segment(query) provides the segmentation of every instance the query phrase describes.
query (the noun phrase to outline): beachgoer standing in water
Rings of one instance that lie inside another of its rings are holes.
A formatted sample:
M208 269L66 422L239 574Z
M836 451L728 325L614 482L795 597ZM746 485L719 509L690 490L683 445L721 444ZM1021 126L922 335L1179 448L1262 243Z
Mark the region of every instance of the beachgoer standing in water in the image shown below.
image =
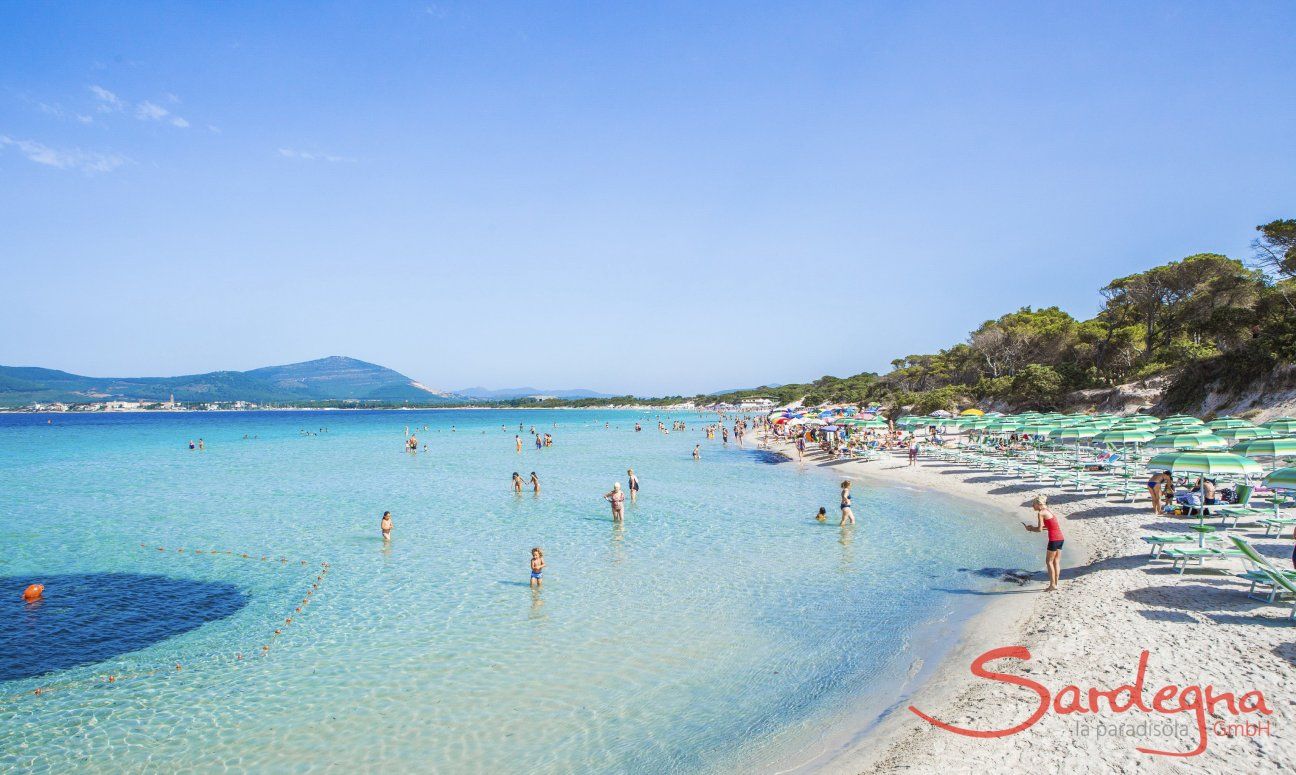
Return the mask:
M1041 494L1032 499L1031 506L1036 512L1037 524L1022 523L1029 532L1047 531L1046 566L1050 582L1045 591L1056 591L1060 575L1060 552L1063 546L1064 538L1060 525L1060 518L1047 507L1047 496Z
M840 503L841 513L841 520L840 525L844 525L848 523L855 524L855 519L852 509L850 488L851 484L850 480L843 480L841 484L841 499Z
M512 475L512 485L515 493L521 493L523 482L519 473L515 471Z
M634 473L633 469L628 469L627 472L628 480L627 487L630 493L632 503L637 501L637 494L639 490L639 481Z
M700 452L700 444L696 444L692 454L693 459L698 460L701 458Z
M614 482L611 491L603 496L611 503L612 514L614 522L620 522L623 520L624 506L624 494L621 490L620 482Z
M522 443L519 435L515 435L515 440L516 452L520 454L522 447Z
M389 541L391 537L391 531L393 527L393 523L390 511L385 511L382 516L380 523L380 529L383 541Z
M530 571L530 585L534 588L538 588L542 586L542 580L541 576L545 566L545 562L543 556L543 550L539 547L535 547L531 550Z
M539 495L541 490L539 481L536 474L533 470L530 475L530 481L533 487L533 494Z

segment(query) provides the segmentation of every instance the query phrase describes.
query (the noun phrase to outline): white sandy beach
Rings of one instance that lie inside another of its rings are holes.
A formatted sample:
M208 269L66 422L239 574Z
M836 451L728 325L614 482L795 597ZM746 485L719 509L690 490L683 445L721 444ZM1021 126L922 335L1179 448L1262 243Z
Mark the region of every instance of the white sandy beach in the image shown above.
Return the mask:
M1034 725L1013 735L988 739L966 737L936 728L901 706L868 734L820 752L801 768L829 772L1276 772L1296 757L1296 735L1289 729L1296 700L1296 623L1288 619L1291 604L1275 605L1247 599L1247 584L1231 575L1243 568L1237 559L1172 574L1169 560L1150 560L1142 534L1182 531L1191 522L1152 515L1147 499L1130 504L1111 498L1022 483L1015 479L928 458L910 469L902 454L871 462L833 461L807 454L805 465L825 465L864 484L879 478L943 491L1001 507L1004 519L1034 521L1025 501L1038 492L1048 493L1054 511L1065 517L1064 568L1059 592L1043 593L1044 538L1039 535L1040 561L1036 577L1019 588L1009 583L969 625L959 646L907 702L935 718L965 729L1002 730L1024 723L1041 703L1033 690L971 676L971 659L993 647L1026 646L1030 660L1001 659L986 666L992 671L1028 677L1055 694L1067 685L1108 690L1133 682L1142 650L1150 652L1144 691L1147 703L1162 686L1214 685L1216 692L1262 691L1273 715L1229 714L1222 704L1206 724L1270 721L1268 733L1228 735L1228 730L1212 729L1204 753L1183 758L1141 753L1138 748L1188 752L1197 745L1195 714L1113 713L1104 701L1098 714L1059 715L1051 710ZM1267 537L1243 524L1235 531L1246 536L1279 567L1289 567L1291 539Z

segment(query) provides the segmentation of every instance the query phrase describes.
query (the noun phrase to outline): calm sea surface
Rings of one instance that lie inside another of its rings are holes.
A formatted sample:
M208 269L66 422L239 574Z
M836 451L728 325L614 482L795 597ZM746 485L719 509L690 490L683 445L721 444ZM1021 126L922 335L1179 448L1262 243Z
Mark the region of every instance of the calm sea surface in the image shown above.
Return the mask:
M334 412L0 415L0 771L291 771L376 769L460 772L722 772L751 769L800 749L859 708L893 703L917 661L938 654L930 623L958 621L993 582L975 569L1038 566L1038 541L969 502L899 487L856 486L856 528L837 528L836 480L830 470L787 462L760 451L704 440L700 415L675 415L689 430L660 435L655 414L606 411ZM615 527L602 493L634 467L644 489ZM548 562L541 593L528 588L529 549L539 545ZM512 493L511 472L540 475L542 495ZM377 524L384 509L394 514L394 541L384 547ZM20 591L33 581L46 584L44 602L26 605ZM554 434L554 447L536 450L529 428ZM406 426L428 451L402 452ZM812 520L821 504L829 509L829 525Z

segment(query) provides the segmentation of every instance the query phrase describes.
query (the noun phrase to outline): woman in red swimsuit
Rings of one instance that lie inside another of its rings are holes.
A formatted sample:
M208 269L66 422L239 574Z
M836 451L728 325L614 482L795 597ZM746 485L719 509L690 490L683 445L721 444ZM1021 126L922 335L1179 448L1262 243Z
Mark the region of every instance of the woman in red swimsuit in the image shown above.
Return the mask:
M1027 523L1022 523L1029 532L1046 532L1048 541L1046 548L1046 566L1049 577L1049 584L1045 591L1053 591L1057 589L1060 573L1060 552L1064 543L1064 539L1060 524L1061 518L1049 509L1047 505L1047 497L1041 493L1033 499L1031 505L1036 513L1037 524L1033 526Z

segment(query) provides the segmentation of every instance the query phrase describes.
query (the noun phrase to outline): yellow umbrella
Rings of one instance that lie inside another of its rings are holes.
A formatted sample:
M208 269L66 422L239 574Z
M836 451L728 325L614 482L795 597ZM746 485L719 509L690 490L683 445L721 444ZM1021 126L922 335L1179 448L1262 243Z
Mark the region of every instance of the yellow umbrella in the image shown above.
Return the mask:
M962 411L960 413L961 416L981 416L985 414L982 410L974 408L970 408Z

